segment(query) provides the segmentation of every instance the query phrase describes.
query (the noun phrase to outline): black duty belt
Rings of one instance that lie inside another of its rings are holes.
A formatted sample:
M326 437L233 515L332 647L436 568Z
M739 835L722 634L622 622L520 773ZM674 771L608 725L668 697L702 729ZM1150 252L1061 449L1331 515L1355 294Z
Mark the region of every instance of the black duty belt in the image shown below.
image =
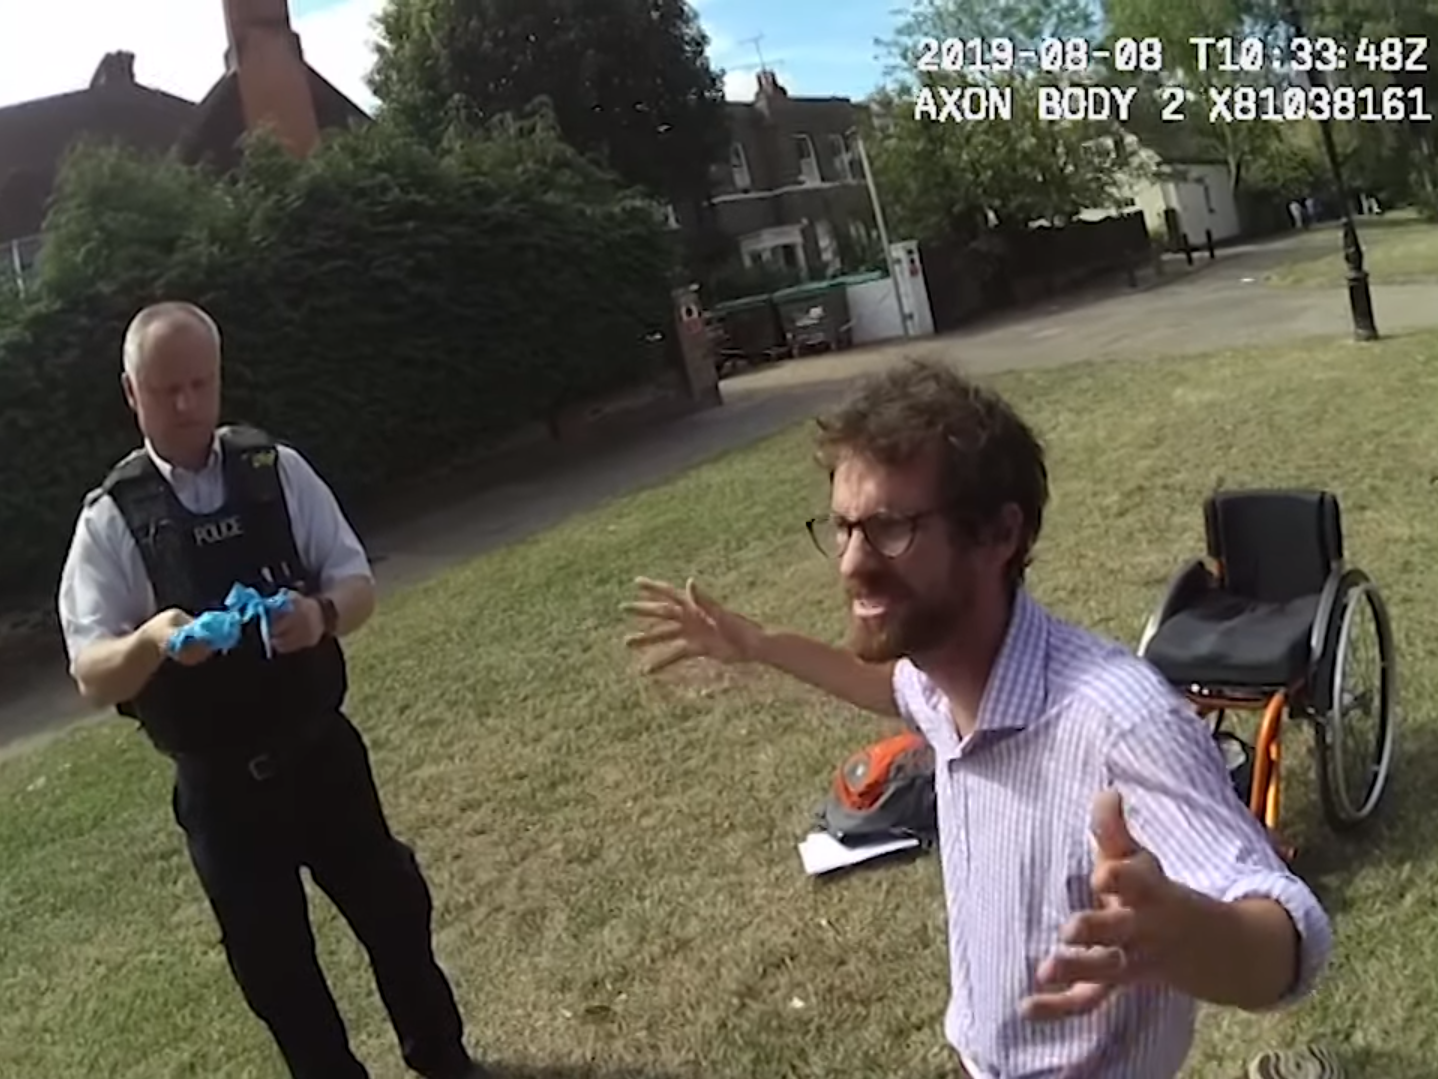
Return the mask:
M224 776L245 776L256 782L268 782L297 762L326 737L332 736L341 728L343 720L337 714L308 722L263 747L253 747L245 750L233 749L201 753L186 751L171 754L178 767L195 775L218 778Z

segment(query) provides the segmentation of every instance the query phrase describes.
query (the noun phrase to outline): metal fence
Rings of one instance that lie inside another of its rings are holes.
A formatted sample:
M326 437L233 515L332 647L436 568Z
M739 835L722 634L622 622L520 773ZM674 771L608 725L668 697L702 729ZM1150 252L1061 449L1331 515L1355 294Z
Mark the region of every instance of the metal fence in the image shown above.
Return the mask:
M921 242L921 254L936 331L943 333L984 314L1069 288L1087 279L1121 269L1148 254L1150 241L1143 214L1135 212L1093 221L1076 221L1061 227L1043 227L982 234L974 240L944 239Z

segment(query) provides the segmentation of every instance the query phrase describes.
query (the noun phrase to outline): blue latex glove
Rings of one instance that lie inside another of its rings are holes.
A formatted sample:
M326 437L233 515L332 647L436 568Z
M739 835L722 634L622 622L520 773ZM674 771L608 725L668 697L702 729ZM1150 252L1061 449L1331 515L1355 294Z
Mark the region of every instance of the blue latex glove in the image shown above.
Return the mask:
M293 605L292 593L282 591L268 598L263 597L254 589L237 583L232 588L222 609L203 612L190 623L174 631L167 644L167 653L173 657L188 643L201 643L218 652L227 652L239 645L244 624L257 620L260 625L261 635L267 657L272 654L270 639L270 620L273 615L289 612Z

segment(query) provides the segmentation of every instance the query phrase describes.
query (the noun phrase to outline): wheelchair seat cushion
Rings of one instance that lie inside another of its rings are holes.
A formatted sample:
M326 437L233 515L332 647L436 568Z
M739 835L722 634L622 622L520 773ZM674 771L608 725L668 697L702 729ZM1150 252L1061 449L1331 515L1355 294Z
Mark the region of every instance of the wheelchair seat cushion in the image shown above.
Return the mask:
M1303 679L1309 662L1309 640L1320 599L1315 595L1279 603L1252 601L1217 591L1205 595L1164 622L1148 646L1146 659L1176 686L1230 687L1237 689L1284 689Z

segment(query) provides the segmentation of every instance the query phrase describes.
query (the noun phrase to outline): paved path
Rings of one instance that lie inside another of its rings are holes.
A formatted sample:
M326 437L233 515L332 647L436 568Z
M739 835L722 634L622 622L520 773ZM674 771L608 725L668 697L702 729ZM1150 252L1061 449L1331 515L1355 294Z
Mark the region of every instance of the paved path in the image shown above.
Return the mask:
M1339 241L1333 230L1319 230L1286 240L1223 251L1212 265L1201 254L1193 271L1178 270L1157 287L1057 302L957 334L796 361L736 376L723 382L725 406L670 425L551 474L480 492L368 538L383 591L399 587L500 545L520 540L611 498L665 480L723 452L749 444L815 413L852 379L908 355L942 357L976 373L1062 364L1100 358L1153 358L1352 333L1342 281L1332 289L1295 290L1266 287L1259 280L1270 268ZM0 690L0 744L18 745L85 717L56 652L24 673L5 672L9 683ZM1438 325L1437 284L1374 287L1375 318L1385 336Z

